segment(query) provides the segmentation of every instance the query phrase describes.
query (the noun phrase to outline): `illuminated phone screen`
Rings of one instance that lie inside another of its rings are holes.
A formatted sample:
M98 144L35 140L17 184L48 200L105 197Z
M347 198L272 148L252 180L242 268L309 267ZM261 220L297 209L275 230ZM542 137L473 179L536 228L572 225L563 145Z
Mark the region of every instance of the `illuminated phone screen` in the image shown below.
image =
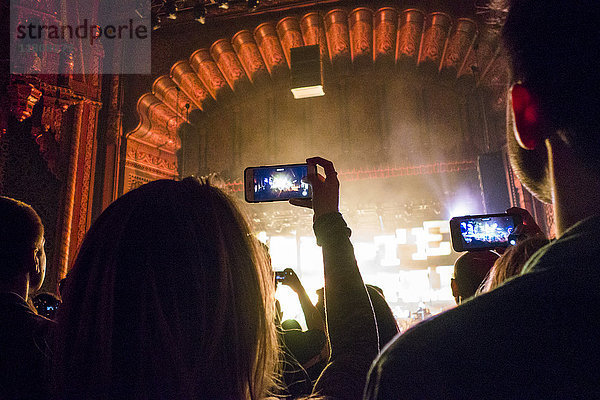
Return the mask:
M464 247L470 249L477 249L495 247L503 247L508 245L509 237L515 228L515 222L513 216L493 216L482 218L466 218L460 221L460 231L462 239L464 242Z
M247 197L247 199L256 202L287 200L293 198L310 198L312 194L311 189L309 184L302 182L302 180L307 174L307 164L296 164L292 165L287 165L252 168L251 187L246 189L251 189L252 195Z

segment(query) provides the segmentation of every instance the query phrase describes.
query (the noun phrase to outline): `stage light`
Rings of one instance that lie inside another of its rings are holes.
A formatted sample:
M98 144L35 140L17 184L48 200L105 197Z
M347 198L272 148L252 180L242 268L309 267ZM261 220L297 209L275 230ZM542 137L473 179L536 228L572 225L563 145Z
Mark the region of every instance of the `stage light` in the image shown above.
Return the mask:
M260 0L248 0L248 9L252 11L258 7L259 1Z
M165 3L165 10L168 18L173 20L177 18L177 14L176 14L178 10L174 0L167 0Z
M218 7L225 10L229 9L229 3L228 1L220 0L218 1L219 5Z
M297 99L320 96L324 96L321 68L320 52L319 45L305 46L292 48L290 51L291 76L292 88L291 90L295 99Z
M206 20L206 15L207 13L206 8L202 5L199 4L193 7L193 17L195 21L202 23L200 24L205 24Z
M161 21L159 16L152 14L151 18L151 22L152 30L156 30L160 28L160 23Z
M482 206L481 200L477 200L466 193L462 193L464 194L458 196L451 200L447 206L447 212L449 212L448 219L456 216L471 215L481 213L478 211L483 211Z

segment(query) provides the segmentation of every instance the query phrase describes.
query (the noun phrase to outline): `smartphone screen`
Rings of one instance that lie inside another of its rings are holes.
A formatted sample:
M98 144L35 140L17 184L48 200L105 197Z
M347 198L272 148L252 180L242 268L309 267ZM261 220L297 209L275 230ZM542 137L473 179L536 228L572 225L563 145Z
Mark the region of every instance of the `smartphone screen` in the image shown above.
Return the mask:
M282 283L289 274L285 271L277 271L273 274L275 274L275 279L276 283Z
M487 215L482 215L455 217L451 219L450 224L451 235L453 247L456 251L488 250L503 247L507 247L511 244L509 239L514 230L521 223L520 216L509 214L489 214Z
M286 201L292 198L312 198L311 186L301 180L306 176L308 172L307 164L289 164L287 165L252 167L246 168L244 175L245 197L247 202L257 202Z

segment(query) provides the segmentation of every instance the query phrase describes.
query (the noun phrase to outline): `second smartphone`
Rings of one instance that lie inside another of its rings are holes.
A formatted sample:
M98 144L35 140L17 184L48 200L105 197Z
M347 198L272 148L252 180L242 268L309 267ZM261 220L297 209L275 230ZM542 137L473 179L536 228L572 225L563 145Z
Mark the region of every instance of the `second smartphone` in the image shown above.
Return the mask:
M308 167L306 163L303 164L293 164L253 167L249 167L244 170L244 178L245 198L247 202L256 203L261 202L284 201L294 198L312 198L312 187L308 184L301 181L308 173Z
M450 220L450 230L453 249L458 252L482 250L491 250L511 245L510 239L516 227L522 223L521 217L519 215L503 213L499 214L474 215L455 217Z

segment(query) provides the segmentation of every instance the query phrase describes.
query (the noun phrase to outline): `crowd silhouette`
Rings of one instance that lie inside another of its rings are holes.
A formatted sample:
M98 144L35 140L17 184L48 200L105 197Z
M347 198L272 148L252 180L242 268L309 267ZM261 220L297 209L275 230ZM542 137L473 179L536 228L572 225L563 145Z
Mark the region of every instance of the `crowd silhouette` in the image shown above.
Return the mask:
M503 252L474 251L458 258L451 286L458 305L401 333L380 288L364 284L354 254L350 230L339 211L339 181L332 161L317 157L307 159L312 199L292 199L289 203L314 210L314 235L322 251L325 283L318 303L313 304L293 269L274 274L266 249L257 239L235 200L206 179L161 180L148 183L120 197L99 216L87 233L58 297L33 294L41 288L46 270L44 227L37 213L24 202L0 196L0 399L191 399L258 400L272 398L362 399L475 399L600 398L600 307L597 228L600 218L600 56L594 51L600 39L600 3L590 0L570 1L512 0L502 33L512 72L507 140L511 163L522 182L540 199L553 203L557 238L548 240L525 209L508 209L522 217L516 245ZM297 295L307 322L307 331L295 320L283 320L275 296L277 284L288 285Z

